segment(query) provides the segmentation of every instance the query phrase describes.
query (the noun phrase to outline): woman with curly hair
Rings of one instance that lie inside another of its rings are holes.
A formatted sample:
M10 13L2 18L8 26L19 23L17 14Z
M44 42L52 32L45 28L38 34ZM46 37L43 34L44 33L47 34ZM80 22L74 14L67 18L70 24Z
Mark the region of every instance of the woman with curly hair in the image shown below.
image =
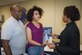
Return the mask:
M41 20L42 13L43 15L43 11L40 7L34 6L32 8L28 10L27 15L27 21L29 22L26 26L26 33L27 37L28 45L27 44L28 55L42 55L43 53L43 49L44 51L43 46L44 48L43 39L43 25L39 22L38 22L40 18Z

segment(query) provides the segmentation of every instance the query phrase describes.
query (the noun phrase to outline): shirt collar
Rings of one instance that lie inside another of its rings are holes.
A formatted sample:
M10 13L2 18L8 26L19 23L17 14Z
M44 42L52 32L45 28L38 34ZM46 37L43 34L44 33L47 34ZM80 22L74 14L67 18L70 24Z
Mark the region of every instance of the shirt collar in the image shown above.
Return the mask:
M20 20L18 21L12 16L11 15L11 20L12 18L15 22L20 22Z
M71 21L71 22L66 24L67 27L69 25L76 22Z

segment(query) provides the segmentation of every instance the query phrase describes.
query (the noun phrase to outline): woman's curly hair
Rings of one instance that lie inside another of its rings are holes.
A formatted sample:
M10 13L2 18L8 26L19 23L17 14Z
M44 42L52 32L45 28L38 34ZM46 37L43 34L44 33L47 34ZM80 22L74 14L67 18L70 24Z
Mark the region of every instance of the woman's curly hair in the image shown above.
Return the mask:
M40 19L43 13L43 9L39 8L41 7L34 6L28 10L27 15L27 21L31 22L33 20L32 16L33 18L34 11L38 11L40 16Z

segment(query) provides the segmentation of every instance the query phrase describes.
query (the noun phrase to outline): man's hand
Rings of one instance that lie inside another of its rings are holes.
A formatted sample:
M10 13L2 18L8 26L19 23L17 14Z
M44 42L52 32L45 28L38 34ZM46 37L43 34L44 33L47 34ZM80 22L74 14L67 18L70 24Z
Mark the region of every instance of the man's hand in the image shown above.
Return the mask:
M6 54L7 55L12 55L12 54L9 44L9 40L2 40L2 44L5 52Z

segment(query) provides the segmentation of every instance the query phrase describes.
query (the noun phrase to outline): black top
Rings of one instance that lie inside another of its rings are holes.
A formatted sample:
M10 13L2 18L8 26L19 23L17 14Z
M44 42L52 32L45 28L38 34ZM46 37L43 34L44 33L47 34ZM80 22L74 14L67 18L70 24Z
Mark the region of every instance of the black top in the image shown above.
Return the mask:
M80 55L80 35L79 30L75 22L71 22L67 24L65 28L61 33L59 38L60 38L61 41L60 42L59 46L56 46L56 50L61 54L59 55Z
M0 55L1 55L1 34L0 36Z
M0 44L0 55L1 55L1 42Z

